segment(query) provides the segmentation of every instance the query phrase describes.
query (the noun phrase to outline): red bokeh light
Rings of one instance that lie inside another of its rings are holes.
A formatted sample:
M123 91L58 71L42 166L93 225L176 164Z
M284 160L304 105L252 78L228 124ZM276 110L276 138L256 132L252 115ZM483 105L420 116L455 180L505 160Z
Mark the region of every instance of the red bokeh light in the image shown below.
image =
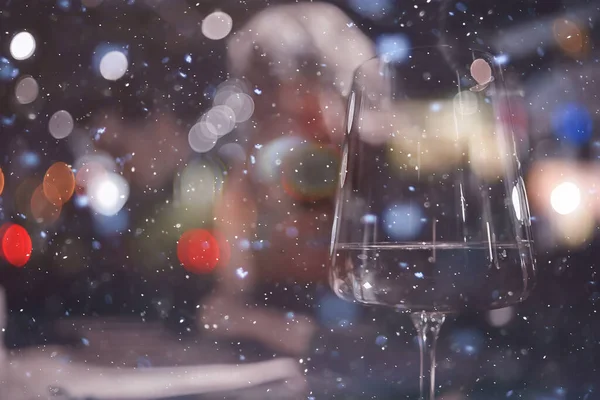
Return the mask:
M178 259L187 271L194 273L201 274L210 273L216 266L219 262L220 254L219 242L209 231L201 229L193 229L185 232L181 237L178 243L177 250Z
M32 252L32 240L26 229L19 225L10 223L8 224L4 224L0 229L0 256L10 264L16 267L23 267L30 259Z

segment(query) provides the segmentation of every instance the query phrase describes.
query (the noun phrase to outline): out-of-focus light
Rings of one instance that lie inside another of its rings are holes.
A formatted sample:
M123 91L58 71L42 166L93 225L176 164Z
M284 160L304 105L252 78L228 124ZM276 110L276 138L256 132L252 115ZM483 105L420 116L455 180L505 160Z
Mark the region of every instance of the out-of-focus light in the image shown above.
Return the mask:
M571 55L578 55L585 49L586 39L586 33L574 22L564 18L560 18L555 21L553 28L554 37L557 43L562 50Z
M177 255L179 260L186 270L198 274L210 273L216 266L219 262L220 254L220 250L218 241L209 231L202 229L194 229L185 232L178 241L177 248Z
M347 325L355 322L358 315L359 310L356 304L344 300L339 298L333 294L326 294L319 302L318 313L318 317L321 323L327 327L334 328Z
M566 215L573 213L579 206L581 202L581 195L579 187L571 182L563 182L557 186L552 190L550 200L552 208L559 214Z
M236 143L227 143L219 148L218 153L225 163L229 165L233 165L245 162L246 160L246 154L243 148L240 144Z
M7 223L0 228L0 256L10 264L16 267L22 267L26 265L30 258L32 253L32 240L26 229L17 224Z
M212 209L214 198L221 191L223 184L222 177L217 174L217 170L209 164L198 163L200 164L192 164L186 167L181 173L180 178L176 180L174 190L174 199L188 210L208 210Z
M70 113L64 110L60 110L53 114L49 121L48 126L49 131L52 136L56 139L63 139L70 135L74 128L74 122L73 118Z
M554 135L559 138L563 138L571 143L579 145L587 143L591 138L593 127L593 121L589 112L585 106L575 103L559 105L555 111L552 122Z
M43 183L44 193L50 202L64 204L73 196L75 186L75 177L70 167L66 164L62 162L56 162L48 169L44 177Z
M107 173L99 176L92 180L88 185L88 195L90 199L90 205L93 210L98 213L107 216L111 216L117 214L123 207L127 201L129 196L129 186L126 180L120 175L113 173Z
M109 216L100 214L94 215L93 219L95 224L94 227L101 235L106 236L112 236L117 235L127 229L129 225L129 213L127 209L121 209L116 214Z
M508 64L510 61L510 57L506 54L500 54L502 55L495 56L494 59L494 63L501 66L504 65Z
M480 85L487 85L493 80L492 71L491 67L487 61L483 59L477 59L471 64L470 71L471 75L476 82Z
M39 86L36 80L32 77L28 76L21 79L19 81L15 87L15 96L18 102L24 105L29 104L33 102L37 99L39 92Z
M117 50L106 53L101 59L99 67L100 73L106 80L115 81L123 77L127 71L128 65L128 61L126 55L120 51Z
M488 312L487 319L490 325L494 327L502 327L508 324L513 318L515 314L513 307L506 307L504 308L492 310Z
M202 22L202 26L201 29L203 34L209 39L215 40L219 40L224 38L229 35L231 31L233 26L233 22L231 16L225 12L219 11L215 11L207 16Z
M219 105L213 107L205 113L201 119L207 129L216 137L221 137L229 133L234 129L236 122L236 114L228 105Z
M86 191L90 183L97 179L100 179L101 176L110 172L114 172L116 168L115 160L106 154L99 152L92 154L87 154L81 157L76 160L74 170L77 171L75 177L78 193L82 193Z
M12 38L10 45L10 51L11 55L14 59L19 61L28 59L34 54L36 47L36 43L35 39L31 33L27 32L20 32Z
M51 224L57 221L60 216L62 208L62 204L60 201L60 195L57 189L51 185L47 184L45 185L39 185L34 191L31 197L30 206L31 214L37 223L44 224ZM56 199L59 201L54 201L50 199Z
M390 205L384 212L382 218L382 225L384 230L389 237L393 239L410 239L416 237L421 231L424 225L422 221L423 216L423 212L421 207L415 204L408 204L398 203Z
M282 161L283 172L281 176L284 191L293 198L300 201L315 201L333 196L336 190L338 181L339 173L340 157L338 153L329 148L324 148L319 145L313 144L306 144L296 149L286 157Z
M370 19L377 20L382 18L393 10L394 4L393 0L350 0L348 4L353 10L362 16Z
M0 195L2 195L4 187L5 180L3 170L2 172L2 168L0 168Z
M468 90L462 91L455 95L454 100L454 104L456 112L460 115L472 115L478 111L478 100L477 95Z
M188 134L188 142L190 146L195 152L200 153L205 153L213 149L217 142L218 138L216 135L211 132L206 121L202 120L193 126L190 130Z
M398 33L396 34L384 34L378 37L376 41L376 46L377 54L385 60L396 62L401 62L406 60L410 54L410 39L404 34Z
M304 142L304 139L296 136L282 136L273 140L267 144L257 149L255 159L255 173L252 177L263 183L271 183L279 180L281 175L282 165L284 159ZM251 158L251 163L253 163Z
M452 332L450 336L450 348L453 352L471 356L477 355L483 348L485 344L485 337L481 331L474 329L459 329Z
M247 94L249 92L248 85L245 81L236 78L232 78L225 81L218 85L214 94L213 99L213 105L224 105L226 101L230 96L234 94L243 93Z
M241 123L246 121L251 118L254 112L255 107L253 99L248 95L244 93L232 93L225 101L225 106L229 107L234 113L236 122Z
M0 80L9 82L15 79L19 74L19 69L14 66L11 61L4 57L0 57Z

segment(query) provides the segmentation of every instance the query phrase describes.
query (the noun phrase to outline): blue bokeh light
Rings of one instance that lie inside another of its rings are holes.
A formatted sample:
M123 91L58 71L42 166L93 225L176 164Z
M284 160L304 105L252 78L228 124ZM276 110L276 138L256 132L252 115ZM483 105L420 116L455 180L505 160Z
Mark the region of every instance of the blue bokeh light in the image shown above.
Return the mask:
M410 54L410 40L405 34L399 33L394 34L383 34L376 39L376 47L378 56L393 62L401 62L406 60Z
M565 105L560 105L556 108L552 122L552 126L555 136L576 145L581 145L587 143L590 139L592 135L593 123L590 113L585 106L577 103L570 103Z
M424 217L423 212L421 207L415 204L405 204L399 203L397 204L393 204L384 211L382 221L384 230L391 239L409 239L413 238L419 234L424 224L423 224L422 220Z
M129 213L127 209L123 208L116 214L112 216L106 216L99 214L95 214L94 217L95 227L98 233L104 236L108 236L117 235L127 229L129 224Z
M319 303L318 316L319 321L325 326L330 327L336 327L345 326L355 321L358 315L358 307L353 303L343 300L332 294L328 293L321 298Z
M4 81L9 82L15 79L19 74L19 69L14 66L8 59L4 57L0 57L0 81Z

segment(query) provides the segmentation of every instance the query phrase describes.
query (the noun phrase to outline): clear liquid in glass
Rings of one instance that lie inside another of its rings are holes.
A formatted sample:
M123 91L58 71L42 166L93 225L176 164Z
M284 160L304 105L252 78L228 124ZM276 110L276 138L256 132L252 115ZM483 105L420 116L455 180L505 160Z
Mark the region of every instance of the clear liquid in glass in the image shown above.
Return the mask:
M390 243L368 244L354 243L338 244L333 250L334 267L332 271L333 288L340 297L368 304L382 304L412 311L456 312L465 308L486 309L501 308L523 301L528 295L530 288L526 263L531 262L531 244L527 240L517 243L504 244L447 242Z

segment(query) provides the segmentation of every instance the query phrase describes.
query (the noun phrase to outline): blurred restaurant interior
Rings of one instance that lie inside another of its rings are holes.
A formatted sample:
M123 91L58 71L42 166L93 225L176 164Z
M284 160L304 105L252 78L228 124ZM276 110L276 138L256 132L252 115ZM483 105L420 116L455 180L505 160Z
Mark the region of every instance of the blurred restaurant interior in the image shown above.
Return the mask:
M535 287L523 302L493 309L468 308L447 314L437 347L437 398L445 400L481 399L600 400L600 275L600 160L600 8L600 0L337 0L333 1L201 0L0 0L0 283L5 299L0 297L0 399L25 400L58 398L105 399L417 399L419 391L419 342L406 310L341 299L329 285L335 200L346 165L342 153L358 68L374 56L398 64L411 62L423 45L445 49L443 58L411 73L408 88L423 97L402 110L409 117L428 114L427 130L441 133L419 141L407 139L409 123L388 158L392 167L416 166L422 174L446 168L465 156L477 177L486 181L503 174L503 157L483 119L474 122L458 153L453 153L456 104L427 92L440 72L461 63L458 55L474 50L487 53L507 101L495 109L495 120L511 125L515 157L519 160L532 234L537 273ZM418 241L431 210L398 205L384 217L383 234L402 242ZM371 146L381 145L390 133L372 130L359 139ZM465 91L459 107L471 107L480 93ZM407 215L420 218L424 225L410 223ZM471 282L463 275L456 285Z

